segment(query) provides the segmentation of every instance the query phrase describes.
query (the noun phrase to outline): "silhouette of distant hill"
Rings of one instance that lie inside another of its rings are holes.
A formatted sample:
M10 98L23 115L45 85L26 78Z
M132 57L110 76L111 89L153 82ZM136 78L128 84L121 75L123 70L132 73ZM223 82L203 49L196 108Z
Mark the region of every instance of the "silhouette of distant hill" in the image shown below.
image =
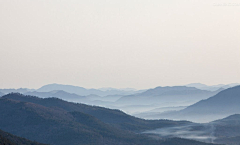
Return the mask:
M119 99L116 103L122 104L133 105L138 105L155 104L157 103L161 105L161 107L167 107L175 105L182 106L189 105L195 103L200 100L208 98L214 95L219 92L214 92L210 91L202 90L192 87L180 86L175 86L171 87L157 87L153 89L150 89L144 92L137 94L125 96Z
M159 116L160 118L179 119L183 119L200 122L205 122L212 121L218 119L223 118L230 115L240 113L240 86L235 86L237 87L230 88L222 91L217 94L216 95L205 100L202 100L190 106L185 109L171 113L166 113Z
M111 105L114 103L112 102L107 102L110 101L114 101L121 97L122 96L117 95L109 96L104 96L104 97L96 95L81 96L73 93L69 93L61 90L55 90L57 91L45 92L39 92L33 91L35 92L28 92L23 95L27 95L36 96L42 98L48 98L53 97L61 99L67 101L79 103L83 103L93 105L102 106L107 104Z
M192 87L193 87L204 90L215 91L220 89L224 89L222 90L233 87L240 85L239 83L225 84L227 85L223 84L209 86L204 84L198 83L191 83L193 84L189 84L185 86Z
M34 89L20 88L18 89L0 89L0 92L4 94L12 93L13 92L18 93L22 93L22 94L26 93L30 91L34 91Z
M105 90L99 89L88 89L81 87L69 85L53 84L49 84L42 87L36 90L39 92L48 92L57 90L61 90L66 92L71 93L77 94L81 96L85 96L93 94L101 96L114 95L126 95L133 94L139 92L131 89L129 90L128 88L127 90L123 89L124 90L118 89L109 89Z
M42 98L48 98L53 97L68 101L77 102L82 102L80 101L88 99L84 96L81 96L73 93L69 93L61 90L55 90L57 91L45 92L38 92L36 91L32 92L28 92L23 95L27 95L36 96Z

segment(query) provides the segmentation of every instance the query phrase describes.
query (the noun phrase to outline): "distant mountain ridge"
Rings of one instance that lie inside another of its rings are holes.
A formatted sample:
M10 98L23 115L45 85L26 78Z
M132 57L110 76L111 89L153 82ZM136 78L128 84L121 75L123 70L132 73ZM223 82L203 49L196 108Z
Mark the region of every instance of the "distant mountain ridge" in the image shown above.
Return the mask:
M198 83L191 83L193 84L189 84L185 86L192 87L193 87L204 90L215 91L221 89L225 89L240 85L239 83L226 84L222 84L209 86L204 84Z
M202 90L193 87L179 86L174 86L172 87L157 87L153 89L150 89L144 92L137 94L125 96L121 98L117 101L117 103L134 104L140 105L141 104L145 105L148 104L152 104L157 103L162 104L172 102L172 104L176 105L176 103L180 103L182 102L184 104L179 104L177 105L185 106L184 102L189 102L186 104L191 104L193 101L194 103L200 100L205 99L212 96L216 94L217 92ZM163 107L169 107L167 106L160 106Z
M239 114L240 112L240 86L236 86L222 91L217 94L216 95L205 100L200 101L190 106L183 110L170 113L165 113L159 115L159 118L180 119L189 120L198 122L201 121L206 122L211 121L222 118L234 114Z
M196 93L198 94L207 93L210 91L206 91L200 90L194 87L177 86L174 86L170 87L157 87L153 89L150 89L138 95L142 96L146 96L150 95L154 96L165 95L184 95L190 93Z
M104 91L99 89L88 89L81 87L69 85L54 84L51 84L43 86L40 88L36 90L39 92L48 92L58 90L62 90L66 92L73 93L83 96L85 96L93 94L101 96L114 95L126 95L133 94L139 92L141 92L141 89L140 91L134 90L131 89L131 90L112 89L108 89Z
M168 107L188 106L193 104L201 100L206 99L216 94L222 90L222 88L215 91L204 90L193 87L182 86L162 87L157 87L152 89L144 90L137 90L129 88L123 89L108 88L94 89L86 89L82 87L68 85L54 84L50 84L42 87L36 90L28 89L2 89L5 93L1 94L3 95L9 92L17 92L28 95L38 96L42 98L50 97L54 97L62 99L67 101L99 106L115 109L119 109L127 113L132 114L137 114L149 111L158 108L166 108L165 111L173 111ZM149 114L138 116L148 119ZM150 117L150 119L152 115L157 116L157 114L162 112L154 112ZM200 84L200 86L205 86L207 85ZM166 109L169 108L169 110Z
M61 99L68 101L77 102L81 102L81 100L85 100L88 99L84 96L81 96L73 93L69 93L61 90L55 90L57 91L43 92L36 92L38 91L24 93L24 95L37 96L41 98L48 98L53 97Z
M14 92L22 93L26 93L30 91L34 91L34 89L20 88L18 89L0 89L0 92L4 94L6 94Z

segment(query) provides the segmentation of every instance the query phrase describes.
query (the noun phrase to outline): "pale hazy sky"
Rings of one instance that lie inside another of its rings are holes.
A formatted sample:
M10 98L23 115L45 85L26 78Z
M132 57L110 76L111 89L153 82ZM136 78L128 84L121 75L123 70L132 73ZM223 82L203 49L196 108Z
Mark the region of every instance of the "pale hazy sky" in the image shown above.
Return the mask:
M211 85L215 84L240 82L240 0L235 0L0 0L0 88L17 88L21 87L36 88L49 83L71 84L88 88L113 87L120 88L131 87L140 89L161 86L182 85L195 82L199 82Z

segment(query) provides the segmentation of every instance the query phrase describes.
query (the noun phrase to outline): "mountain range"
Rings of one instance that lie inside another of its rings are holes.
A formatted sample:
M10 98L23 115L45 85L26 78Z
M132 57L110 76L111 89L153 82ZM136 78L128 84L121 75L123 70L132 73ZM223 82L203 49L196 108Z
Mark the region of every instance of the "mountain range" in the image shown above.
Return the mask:
M240 86L235 87L224 90L213 96L207 99L203 100L200 101L182 110L173 112L169 112L158 114L159 119L160 118L177 119L183 120L181 119L188 120L198 122L207 122L226 117L227 116L240 113Z
M121 90L117 89L109 88L99 90L97 89L87 89L80 87L68 85L53 84L49 84L44 86L39 89L35 90L25 89L2 89L3 95L9 92L18 92L27 95L37 96L43 98L54 97L62 99L68 101L93 105L123 110L125 112L130 114L143 113L155 109L159 108L163 108L167 111L171 111L171 108L175 108L179 106L187 106L197 102L203 99L209 98L219 92L221 90L213 91L202 90L192 87L181 86L165 87L158 87L151 89L138 91L133 89L125 89ZM130 94L133 93L132 95L123 95L126 94ZM106 95L108 94L115 94L113 95ZM159 111L155 113L160 113ZM167 108L170 110L166 110ZM105 95L107 96L100 96Z
M134 94L140 92L144 91L143 90L139 90L127 89L112 89L114 88L108 89L88 89L81 87L69 85L54 84L51 84L43 86L42 87L36 90L36 91L41 92L48 92L53 91L60 90L71 93L77 94L83 96L91 95L93 94L101 96L114 95L125 95Z
M202 89L207 86L200 84L192 84L188 86L158 87L151 89L138 91L132 89L120 90L111 88L97 89L87 89L78 87L53 84L44 86L38 90L26 89L0 89L0 130L0 143L19 144L27 144L32 143L33 145L41 143L55 145L63 145L67 144L78 145L86 144L125 145L133 145L137 144L146 145L150 144L155 145L184 145L188 144L195 145L206 145L206 143L213 143L238 145L240 138L240 106L240 86L230 87L237 84L213 86L209 86L214 88ZM133 112L136 117L127 114L119 110L127 112ZM148 120L137 118L138 117L149 119L161 119L159 120ZM76 94L81 92L86 95ZM19 92L17 93L8 93L10 92ZM172 121L174 120L183 120L181 121ZM28 140L38 141L32 142Z
M118 110L113 110L105 108L68 102L55 98L45 98L45 99L32 96L28 96L17 93L11 93L0 98L0 129L22 137L44 143L56 145L64 145L69 144L73 145L78 144L103 144L110 145L119 144L130 145L139 144L146 145L150 144L167 145L176 145L176 141L181 143L179 145L185 144L198 145L205 145L205 143L182 139L176 139L158 140L152 139L142 134L137 134L135 133L156 128L171 127L182 125L191 124L191 122L183 121L157 120L143 120L126 114Z
M105 88L99 89L88 89L81 87L74 86L68 85L54 84L50 84L42 87L36 90L30 89L0 89L3 93L2 95L12 92L18 92L27 95L37 96L43 98L54 97L62 99L67 101L105 107L113 109L119 109L123 111L132 115L135 114L139 114L136 116L140 117L149 118L146 116L150 116L163 112L161 111L156 111L145 115L148 111L159 108L166 108L163 110L167 111L180 110L176 107L183 106L188 106L193 104L201 100L206 99L218 93L224 89L219 89L216 91L203 90L192 87L181 86L165 87L158 87L151 89L146 90L124 89Z
M6 94L14 92L20 93L24 93L22 94L29 92L34 91L34 89L20 88L18 89L0 89L0 91L2 94Z
M125 96L121 97L120 99L115 102L119 104L136 105L145 105L150 104L148 105L154 104L158 104L159 107L166 107L179 106L183 106L190 105L199 101L210 97L218 93L220 91L213 91L201 90L193 87L179 86L175 86L171 87L157 87L153 89L150 89L144 92L137 94Z
M203 90L215 91L221 89L225 89L233 87L240 85L239 83L233 83L229 84L225 85L227 84L222 84L209 86L204 84L198 83L191 83L193 84L189 84L185 86L192 87L193 87Z
M38 92L36 91L24 93L24 95L36 96L42 98L49 98L53 97L68 101L75 102L80 102L84 100L87 100L87 97L85 96L81 96L73 93L69 93L61 90L54 90L56 91L44 92Z

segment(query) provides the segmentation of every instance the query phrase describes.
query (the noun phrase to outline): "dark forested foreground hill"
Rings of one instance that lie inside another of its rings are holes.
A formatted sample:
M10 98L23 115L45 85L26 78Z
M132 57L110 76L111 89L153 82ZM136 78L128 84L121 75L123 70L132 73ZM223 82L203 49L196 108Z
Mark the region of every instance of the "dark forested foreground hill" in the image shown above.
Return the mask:
M53 98L43 99L35 97L18 94L10 94L3 96L0 100L0 129L22 137L44 143L56 145L75 145L88 144L101 145L103 144L108 145L112 145L116 144L121 145L133 145L138 144L145 145L176 145L173 140L170 139L165 141L161 140L155 140L143 135L135 134L138 132L148 129L160 128L162 127L189 124L190 122L183 121L175 122L176 121L161 120L149 121L136 118L128 115L118 110L113 110L104 108L66 102L62 100ZM189 144L194 145L204 145L204 143L188 140L179 139L180 143L185 145Z
M182 139L178 138L170 138L172 139L167 139L159 145L217 145L217 144L210 144L212 143L207 144L202 142L198 142L193 140ZM219 143L218 145L221 145Z
M18 137L9 133L5 132L1 130L0 131L0 145L45 145L40 143L39 143L28 140L24 138Z
M189 124L190 122L185 121L181 121L159 120L146 120L137 118L129 115L119 110L114 110L101 107L85 105L86 104L80 104L69 102L64 101L60 99L54 98L48 98L44 99L31 96L27 96L16 93L6 95L1 98L4 99L9 99L22 102L29 102L39 106L44 107L48 109L58 110L60 112L79 112L93 116L98 119L105 123L110 124L121 129L132 131L143 131L147 129L153 129L163 127L182 125Z

